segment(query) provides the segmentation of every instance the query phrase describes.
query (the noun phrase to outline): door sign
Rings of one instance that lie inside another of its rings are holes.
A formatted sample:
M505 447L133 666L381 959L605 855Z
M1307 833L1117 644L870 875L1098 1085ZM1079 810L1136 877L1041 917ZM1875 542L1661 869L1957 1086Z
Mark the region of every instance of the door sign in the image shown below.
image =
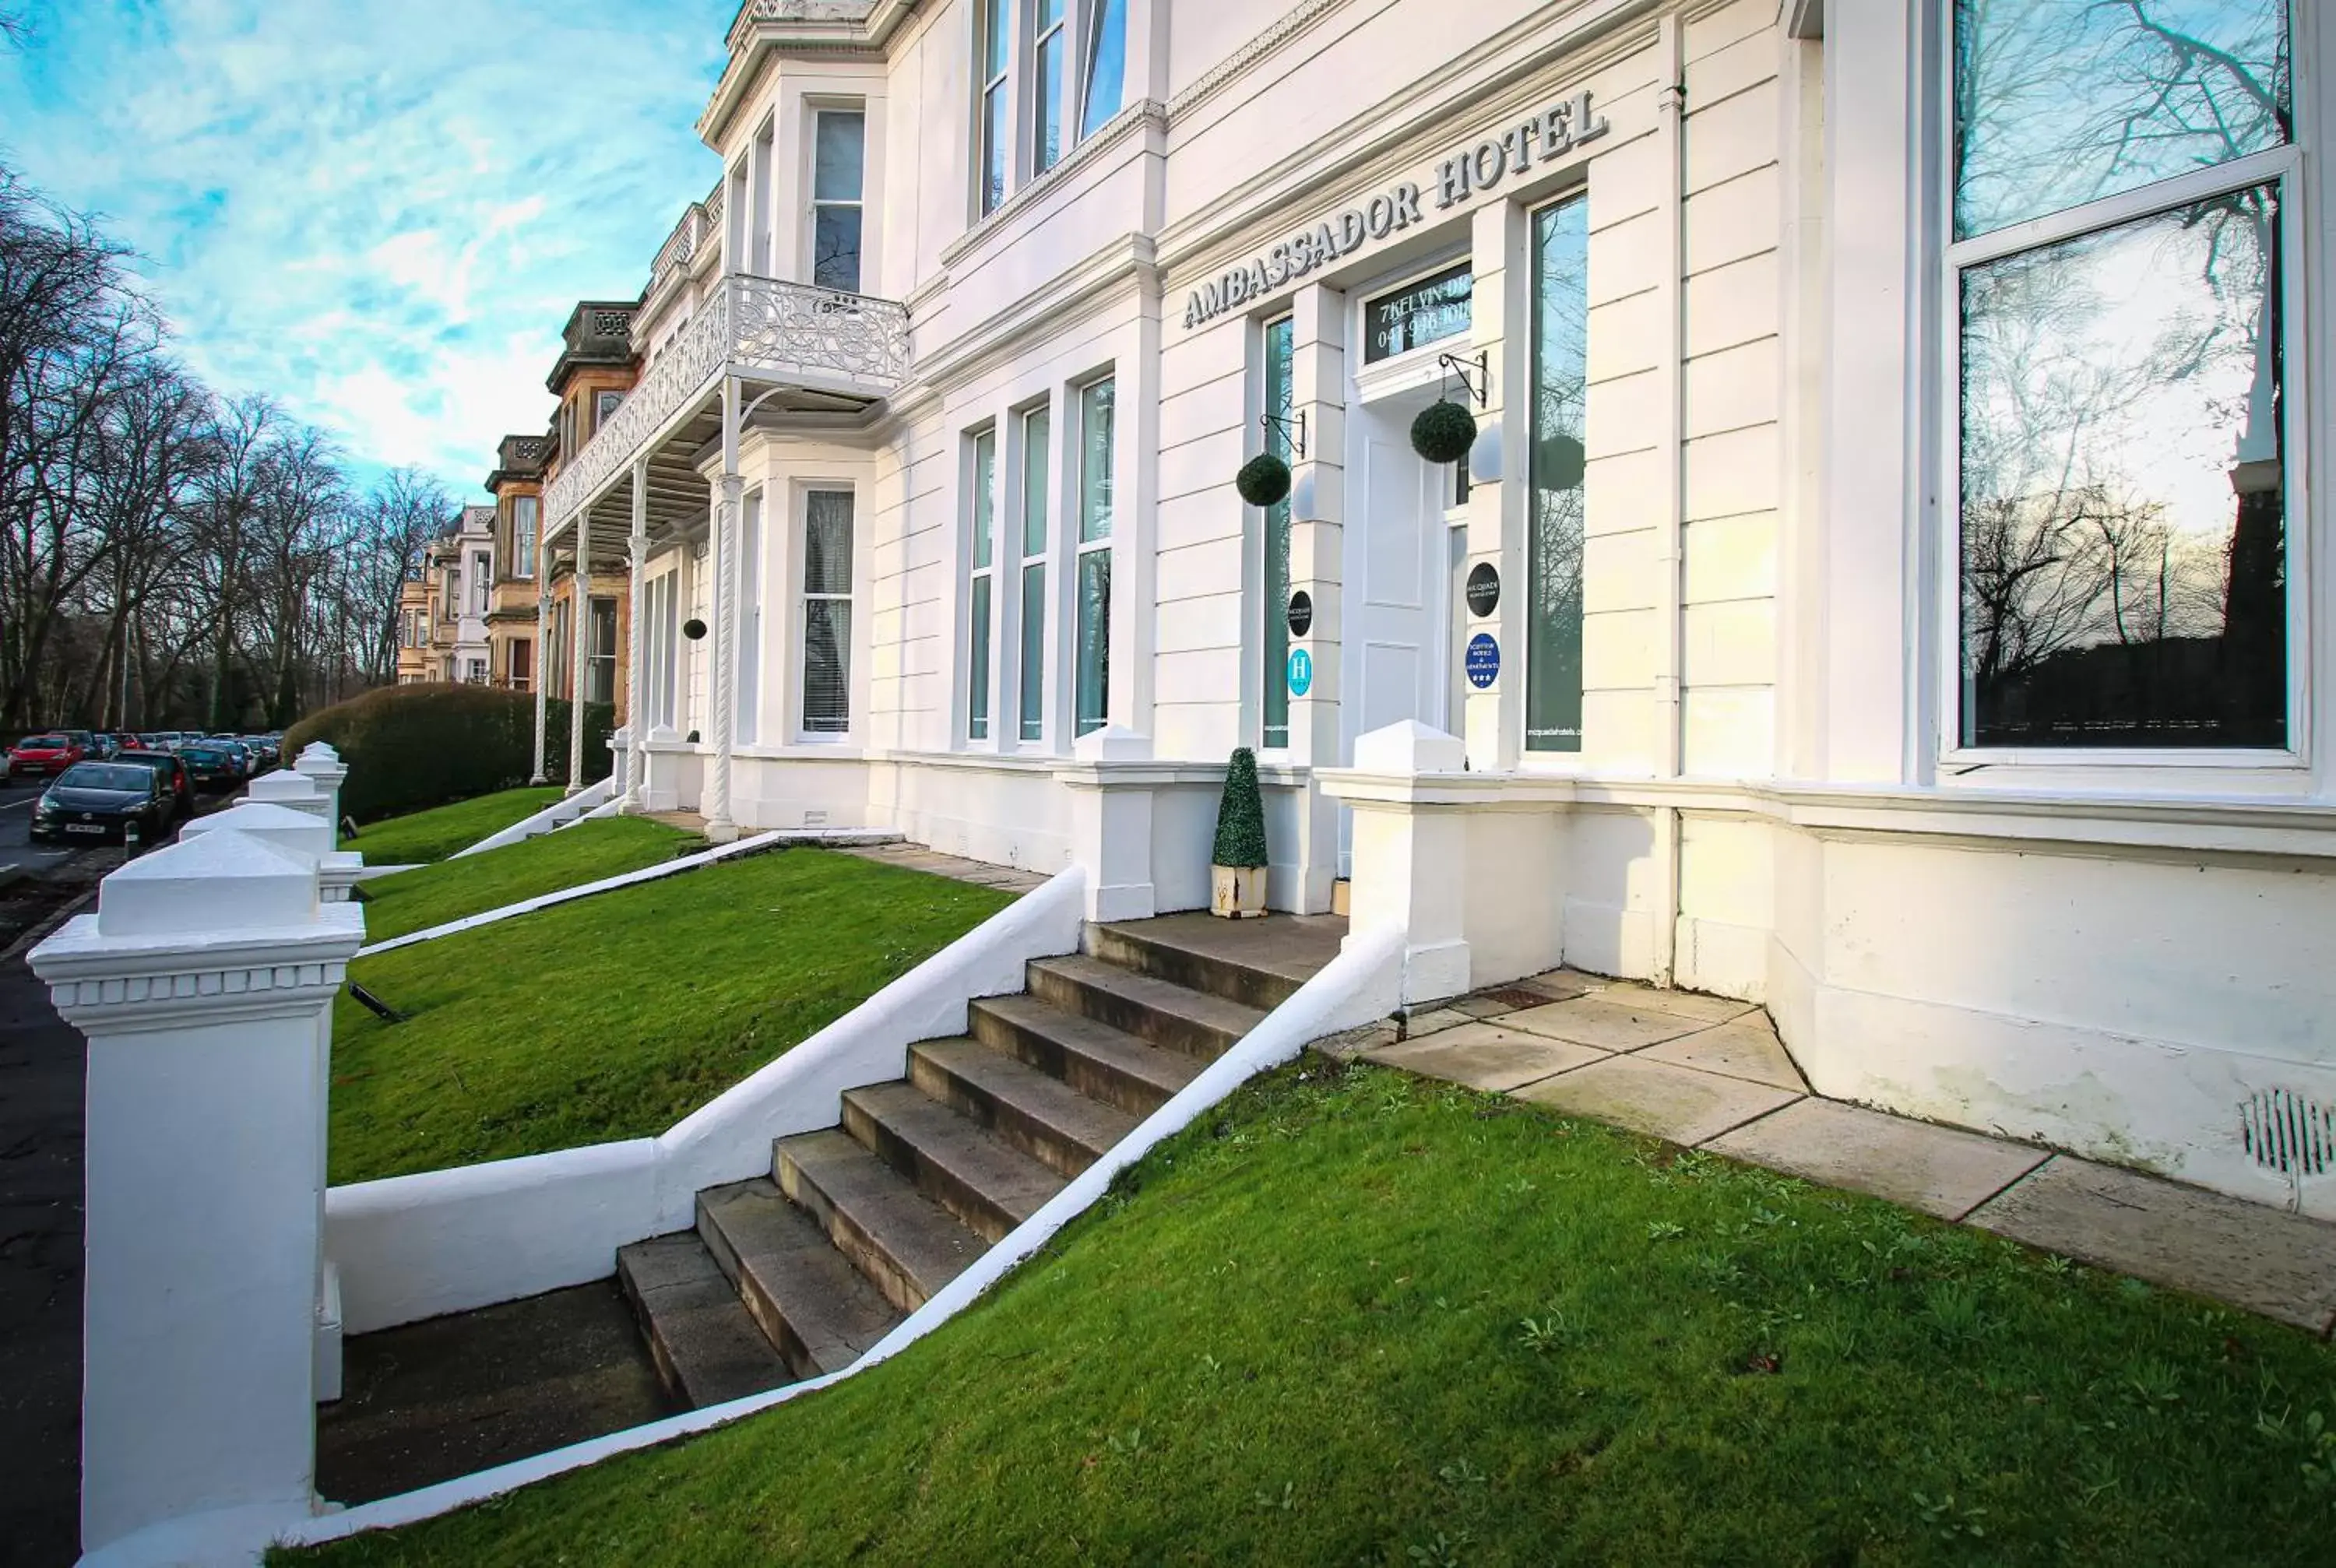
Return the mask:
M1480 632L1473 637L1466 646L1465 660L1465 675L1471 686L1480 690L1488 688L1498 677L1501 663L1499 645L1492 634Z
M1290 631L1293 637L1304 637L1310 628L1313 617L1313 602L1308 590L1300 589L1292 595L1289 602L1287 614Z
M1498 607L1501 585L1497 569L1490 561L1481 561L1471 569L1465 582L1465 600L1471 614L1480 618L1491 616Z
M1290 650L1288 661L1288 681L1292 696L1303 696L1309 691L1313 678L1313 662L1309 652L1302 648Z

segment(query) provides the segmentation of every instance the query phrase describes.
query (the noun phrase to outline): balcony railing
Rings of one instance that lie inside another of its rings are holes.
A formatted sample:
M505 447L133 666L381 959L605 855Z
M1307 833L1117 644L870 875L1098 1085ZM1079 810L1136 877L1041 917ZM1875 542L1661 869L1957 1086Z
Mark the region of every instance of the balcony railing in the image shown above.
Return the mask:
M910 360L907 308L898 302L752 276L728 275L655 360L616 413L563 469L544 497L547 522L560 523L589 501L664 428L674 414L696 400L726 372L760 383L788 383L874 399L892 394L907 377Z

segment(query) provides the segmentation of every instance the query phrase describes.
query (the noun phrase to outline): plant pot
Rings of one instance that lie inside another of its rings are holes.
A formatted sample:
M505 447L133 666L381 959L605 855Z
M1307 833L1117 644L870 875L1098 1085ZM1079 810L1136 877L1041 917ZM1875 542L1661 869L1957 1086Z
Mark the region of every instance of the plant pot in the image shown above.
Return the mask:
M1222 918L1235 919L1260 918L1267 913L1265 906L1267 881L1266 867L1242 868L1212 865L1212 913Z

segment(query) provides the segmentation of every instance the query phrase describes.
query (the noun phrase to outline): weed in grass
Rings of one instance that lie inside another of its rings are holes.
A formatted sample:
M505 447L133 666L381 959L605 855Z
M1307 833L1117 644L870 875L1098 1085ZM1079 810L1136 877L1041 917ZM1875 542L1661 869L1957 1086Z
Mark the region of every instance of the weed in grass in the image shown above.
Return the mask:
M1942 1541L1980 1540L1985 1536L1984 1518L1987 1511L1984 1507L1960 1505L1952 1493L1934 1499L1915 1491L1913 1499L1922 1520Z
M1546 1354L1568 1349L1579 1342L1582 1337L1582 1325L1569 1321L1562 1311L1552 1309L1540 1320L1530 1317L1522 1320L1518 1344L1536 1354Z
M1986 1325L1978 1291L1957 1281L1935 1281L1923 1291L1923 1314L1932 1329L1942 1341L1952 1344L1968 1342L1979 1337Z
M1645 1229L1646 1239L1651 1243L1673 1241L1683 1238L1687 1232L1684 1225L1671 1221L1655 1221L1647 1222Z
M1470 1542L1469 1533L1462 1530L1456 1537L1449 1537L1439 1529L1431 1539L1406 1546L1406 1560L1421 1568L1460 1568L1465 1561L1461 1552Z
M1259 1511L1289 1513L1294 1508L1296 1491L1294 1483L1285 1482L1280 1493L1276 1494L1261 1488L1253 1495L1253 1505Z

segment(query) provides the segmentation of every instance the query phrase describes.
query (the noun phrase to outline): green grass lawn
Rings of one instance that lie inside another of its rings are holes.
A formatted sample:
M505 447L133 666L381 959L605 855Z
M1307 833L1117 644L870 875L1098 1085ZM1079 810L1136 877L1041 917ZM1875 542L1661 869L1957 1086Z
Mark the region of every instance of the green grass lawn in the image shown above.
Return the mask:
M539 896L667 862L693 837L675 828L645 819L621 817L584 823L474 856L429 865L365 883L367 942L380 941Z
M1144 1162L1098 1208L956 1322L869 1374L703 1437L618 1459L440 1520L322 1551L330 1564L1184 1563L1368 1564L2326 1563L2336 1528L2336 1436L2314 1437L2312 1423L2336 1417L2336 1351L2291 1329L2039 1255L1883 1204L1396 1074L1313 1061L1257 1085Z
M1000 892L825 851L762 852L352 963L350 978L411 1018L387 1025L344 994L336 1004L329 1122L330 1178L336 1184L659 1133L1011 901Z
M511 789L362 826L357 836L342 846L361 852L369 865L417 864L440 861L560 800L565 792L560 785Z

